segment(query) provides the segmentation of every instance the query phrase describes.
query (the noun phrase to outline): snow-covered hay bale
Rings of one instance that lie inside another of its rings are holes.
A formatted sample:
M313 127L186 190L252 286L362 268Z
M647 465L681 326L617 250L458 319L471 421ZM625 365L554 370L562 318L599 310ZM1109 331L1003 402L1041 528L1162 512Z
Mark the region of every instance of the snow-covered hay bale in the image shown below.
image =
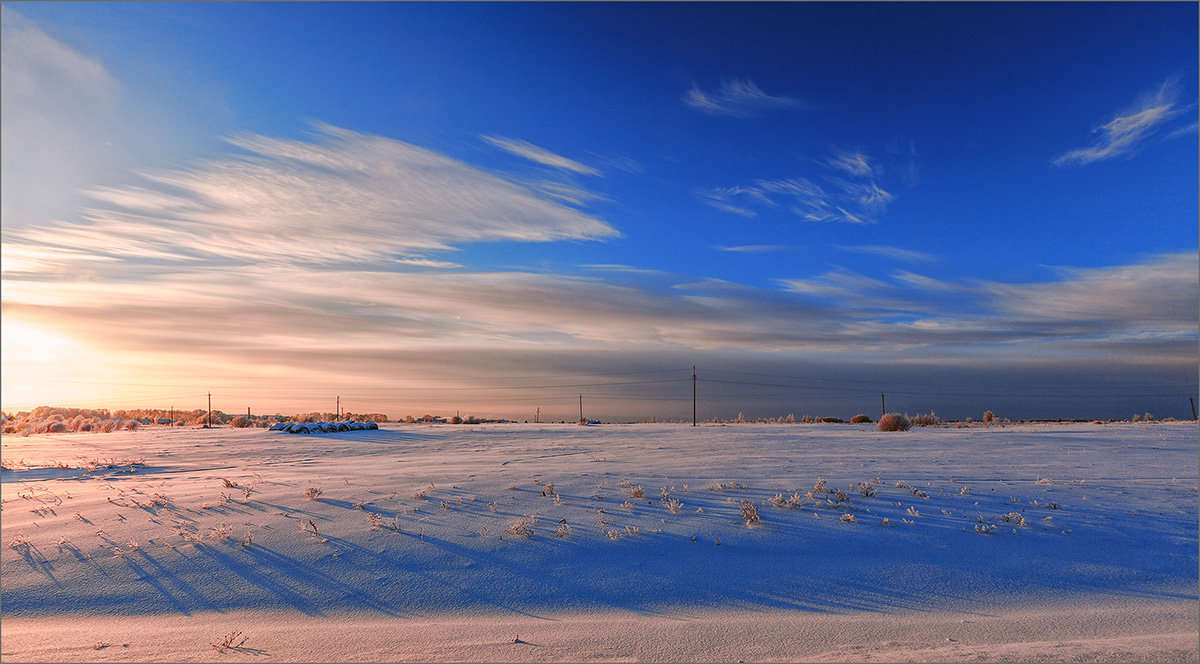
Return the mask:
M271 425L269 430L297 434L307 434L365 430L378 430L378 425L374 422L284 422Z

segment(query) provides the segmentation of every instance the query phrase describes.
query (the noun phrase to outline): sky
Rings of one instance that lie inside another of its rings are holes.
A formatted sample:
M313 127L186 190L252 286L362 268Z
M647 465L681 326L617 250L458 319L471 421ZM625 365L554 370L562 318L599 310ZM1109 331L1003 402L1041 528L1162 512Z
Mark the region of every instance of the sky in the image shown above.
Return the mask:
M889 411L1024 418L1190 417L1198 377L1198 20L1196 3L482 3L4 3L2 22L3 409L8 412L39 406L204 408L272 414L334 409L338 396L348 411L567 420L580 416L613 420L691 418L694 367L698 417L851 416Z

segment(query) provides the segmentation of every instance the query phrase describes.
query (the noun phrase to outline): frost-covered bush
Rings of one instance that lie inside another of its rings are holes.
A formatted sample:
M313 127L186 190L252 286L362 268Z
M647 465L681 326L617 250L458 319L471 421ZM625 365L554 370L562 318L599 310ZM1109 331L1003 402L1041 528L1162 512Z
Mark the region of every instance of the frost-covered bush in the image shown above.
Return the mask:
M230 426L236 428L246 428L252 426L252 421L244 415L240 415L230 419Z
M925 414L918 414L912 417L910 421L911 425L920 427L931 426L936 426L940 424L940 418L932 412Z
M986 423L991 423L995 421L995 415L991 410L986 410L983 416L983 421Z
M882 431L905 431L911 429L911 424L908 418L898 413L887 413L881 417L878 427Z
M864 414L858 414L851 418L850 422L856 424L863 424L871 422L871 418Z

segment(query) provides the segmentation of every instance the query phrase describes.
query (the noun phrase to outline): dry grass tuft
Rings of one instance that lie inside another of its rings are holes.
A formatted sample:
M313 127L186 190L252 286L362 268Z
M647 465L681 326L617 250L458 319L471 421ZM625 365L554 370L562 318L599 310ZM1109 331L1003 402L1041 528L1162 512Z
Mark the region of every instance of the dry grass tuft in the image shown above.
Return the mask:
M534 535L531 523L526 519L522 519L508 526L508 532L517 537L525 539L529 539Z
M758 511L757 506L748 499L742 499L739 505L742 519L745 523L747 527L752 527L762 522Z
M309 500L314 500L321 496L323 492L322 489L315 487L308 487L304 493L304 497Z
M243 635L240 630L234 630L231 634L227 636L222 640L218 642L214 642L210 644L213 648L219 652L224 652L225 650L238 649L247 641L248 637Z
M940 418L932 412L925 414L917 414L911 418L911 424L914 426L924 427L929 426L936 426L940 424Z

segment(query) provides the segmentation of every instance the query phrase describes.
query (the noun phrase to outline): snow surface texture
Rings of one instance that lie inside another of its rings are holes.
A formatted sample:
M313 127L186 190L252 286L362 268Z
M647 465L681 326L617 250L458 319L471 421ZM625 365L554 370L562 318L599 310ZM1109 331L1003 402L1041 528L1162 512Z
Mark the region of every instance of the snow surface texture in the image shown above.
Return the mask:
M214 659L213 643L238 628L252 638L222 655L262 659L713 659L679 622L758 626L767 641L744 644L726 656L753 659L1197 659L1197 431L1193 423L974 426L882 433L869 425L386 425L381 429L283 437L262 429L166 429L3 438L2 616L5 659ZM507 625L523 633L588 618L591 624L628 626L612 636L625 650L588 651L588 630L569 630L577 648L514 651L449 636ZM376 645L350 626L400 620L424 646L408 655ZM175 650L137 650L154 639L132 631L131 644L111 643L116 625L153 624L178 635ZM918 640L880 633L864 650L846 649L855 639L830 636L886 616ZM1111 616L1088 627L1054 633L1012 628L1052 614L1070 623L1071 610ZM299 623L342 627L305 657L285 635ZM942 623L1010 621L930 641ZM667 641L653 651L620 636L649 630ZM63 642L59 628L69 615L83 642ZM442 650L422 626L446 625Z

